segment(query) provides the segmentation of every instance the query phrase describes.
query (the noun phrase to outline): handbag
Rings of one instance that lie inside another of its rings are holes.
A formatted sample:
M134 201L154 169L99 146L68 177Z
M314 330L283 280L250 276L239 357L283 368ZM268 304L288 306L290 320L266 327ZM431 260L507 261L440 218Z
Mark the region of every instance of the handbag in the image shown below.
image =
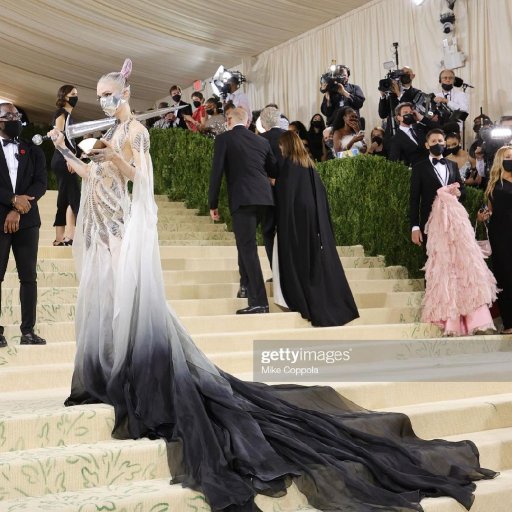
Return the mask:
M482 240L476 240L481 252L484 259L488 258L492 253L492 249L490 244L488 232L487 223L484 222L485 229L486 233L486 239ZM477 225L478 221L475 221L475 229L474 227L475 235L475 239L476 237Z

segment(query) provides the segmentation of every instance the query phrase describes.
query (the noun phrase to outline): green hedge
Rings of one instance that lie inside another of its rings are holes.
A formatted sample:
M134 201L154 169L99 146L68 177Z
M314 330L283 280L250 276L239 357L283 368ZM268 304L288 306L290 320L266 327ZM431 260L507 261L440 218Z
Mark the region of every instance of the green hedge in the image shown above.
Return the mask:
M363 245L367 255L385 255L387 265L404 265L409 271L410 277L423 276L421 270L425 258L423 249L411 244L408 217L410 171L403 164L372 156L359 156L354 158L337 159L319 164L318 169L328 193L335 235L338 245ZM155 191L159 194L167 194L171 200L185 201L188 207L197 208L201 214L208 214L208 189L214 141L187 130L173 129L151 129L151 148L155 177ZM467 187L465 205L474 223L477 211L483 201L482 191ZM226 189L224 180L219 206L222 219L230 223Z

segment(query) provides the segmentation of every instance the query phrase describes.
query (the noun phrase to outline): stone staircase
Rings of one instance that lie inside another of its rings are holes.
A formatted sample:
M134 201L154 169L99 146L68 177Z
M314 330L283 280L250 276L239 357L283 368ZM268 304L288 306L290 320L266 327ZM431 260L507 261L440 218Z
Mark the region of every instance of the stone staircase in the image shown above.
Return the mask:
M342 377L329 383L346 397L368 408L408 413L418 435L425 438L472 439L480 450L482 465L502 472L496 480L479 483L472 512L510 512L512 508L512 387L509 370L512 353L512 336L440 339L437 328L419 323L423 281L409 279L403 267L386 267L384 257L366 257L361 246L338 248L362 317L348 326L316 329L295 313L285 312L271 304L271 314L242 317L233 313L247 301L235 298L238 287L237 259L233 236L223 225L214 223L179 204L158 196L161 251L168 300L203 351L222 368L242 378L252 379L254 340L308 340L312 345L335 339L365 353L364 363L352 365ZM75 350L74 319L77 285L70 247L52 247L55 192L48 192L40 202L42 219L38 275L39 294L38 332L49 341L44 347L18 346L20 313L17 276L12 260L2 287L2 319L10 346L0 351L0 511L96 511L173 512L210 510L201 494L170 484L165 443L157 440L118 441L111 438L113 411L108 405L91 405L66 408L61 405L68 394ZM293 486L287 496L276 500L258 496L257 503L266 511L313 510ZM425 499L422 504L426 512L462 512L464 508L449 498ZM271 276L264 250L259 251L265 276ZM388 378L397 364L401 364L401 379Z

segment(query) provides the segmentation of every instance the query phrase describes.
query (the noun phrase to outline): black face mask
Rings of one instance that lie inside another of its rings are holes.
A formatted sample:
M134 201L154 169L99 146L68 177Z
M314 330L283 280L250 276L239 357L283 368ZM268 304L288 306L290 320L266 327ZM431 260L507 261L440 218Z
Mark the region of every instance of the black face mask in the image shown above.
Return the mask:
M214 109L208 109L207 108L206 113L211 116L214 115L215 112Z
M344 86L348 84L348 78L349 80L348 76L345 76L340 79L340 83Z
M19 120L11 120L9 121L5 121L4 124L4 131L7 136L14 139L20 136L22 129L22 122Z
M512 173L512 160L503 160L503 167L505 171Z
M322 128L323 126L323 125L322 121L316 120L314 121L312 121L311 126L315 128Z
M417 122L413 114L412 113L408 113L403 116L403 123L409 126Z
M461 147L462 146L458 145L457 146L450 148L446 148L444 152L445 155L449 155L451 154L455 155L460 151Z
M411 83L412 81L410 75L406 74L402 76L401 75L400 80L403 85L407 85Z
M71 97L67 100L70 105L74 108L76 105L78 101L78 96L73 96L75 97Z
M444 82L441 86L444 91L448 92L452 90L453 89L453 85L451 84L444 84Z
M378 136L374 136L376 137L372 137L371 141L373 142L371 143L375 143L380 146L381 145L383 141L382 137Z
M431 154L437 157L443 154L443 152L445 148L445 146L440 144L433 144L435 145L430 145L429 148Z
M172 98L175 103L179 103L181 99L181 95L180 94L176 94L172 96Z
M473 127L473 131L478 134L480 130L481 126L482 125L477 125L476 123Z
M193 104L195 108L199 108L201 105L201 101L193 101Z

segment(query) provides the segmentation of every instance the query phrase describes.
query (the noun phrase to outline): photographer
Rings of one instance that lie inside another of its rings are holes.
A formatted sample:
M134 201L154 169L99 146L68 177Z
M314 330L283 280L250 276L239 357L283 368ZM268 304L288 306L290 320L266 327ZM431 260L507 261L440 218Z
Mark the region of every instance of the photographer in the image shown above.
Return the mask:
M249 121L252 119L252 112L247 95L243 91L240 87L241 83L237 76L233 75L228 80L226 84L227 93L225 99L225 104L230 102L237 108L243 108L247 112Z
M332 125L336 116L336 112L342 107L346 106L354 109L359 117L359 111L362 107L366 98L358 85L348 83L350 75L350 71L348 67L343 65L338 65L331 76L322 75L320 91L324 96L321 106L321 111L327 119L327 126Z
M428 152L425 145L426 137L426 133L430 130L438 127L437 124L418 113L414 108L414 104L406 102L398 105L395 110L396 119L399 124L399 128L396 133L390 140L389 159L395 161L401 161L406 165L410 166L415 163L427 158Z
M459 111L465 113L464 118L466 117L469 110L469 103L467 94L458 88L454 88L455 79L456 79L454 71L449 69L444 69L439 75L439 82L441 85L441 91L438 91L433 99L440 111L440 123L444 125L448 120L452 112ZM439 105L445 105L449 110L443 108ZM459 121L459 125L462 129L462 121Z
M507 115L501 117L499 122L495 125L485 125L480 128L477 139L472 145L470 149L470 154L474 153L477 160L477 166L479 173L488 177L489 171L493 163L495 155L499 148L505 145L509 145L512 141L512 116Z
M394 112L399 103L412 103L415 98L421 91L413 87L412 82L415 77L413 70L409 66L406 66L394 73L397 78L387 78L379 82L379 90L381 97L379 101L378 112L381 119L386 119L385 135L384 139L386 147L389 143L389 141L398 128L398 124L395 125Z

